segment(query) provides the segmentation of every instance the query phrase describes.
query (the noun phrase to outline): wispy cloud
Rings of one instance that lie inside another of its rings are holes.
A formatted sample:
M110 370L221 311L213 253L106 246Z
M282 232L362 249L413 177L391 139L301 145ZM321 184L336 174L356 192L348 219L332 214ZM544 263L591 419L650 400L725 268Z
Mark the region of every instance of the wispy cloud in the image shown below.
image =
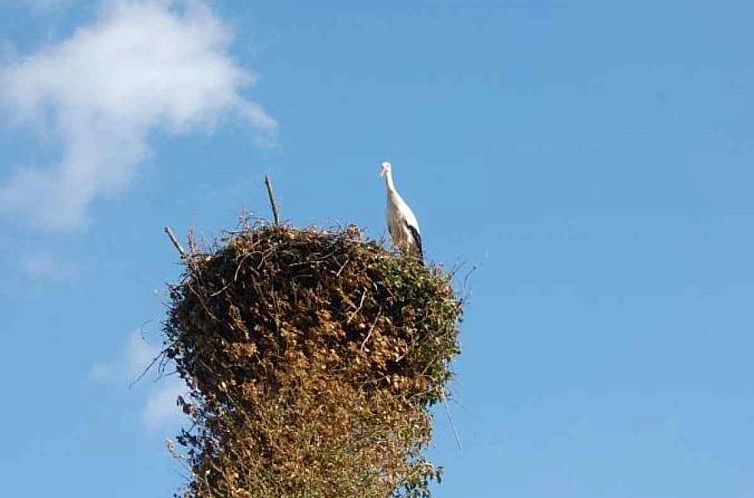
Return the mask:
M99 362L93 365L90 371L90 377L97 382L108 384L127 386L134 382L144 371L159 353L159 348L147 342L142 336L141 331L137 330L128 335L121 358L112 362ZM156 382L144 379L135 386L140 387L149 385L141 413L142 422L145 427L152 429L176 426L184 420L183 414L176 404L176 398L180 395L186 397L187 386L176 374L161 378Z
M27 254L22 257L20 268L28 277L35 279L42 279L56 281L65 281L75 277L78 273L77 267L70 263L62 261L52 254L45 252L36 252L31 254Z
M100 363L95 364L91 371L91 375L94 380L106 382L122 381L133 382L159 353L159 349L145 340L142 335L141 330L137 329L130 333L127 338L121 358L114 362Z
M136 167L151 153L146 137L156 129L176 136L214 127L226 115L234 115L255 128L258 143L271 143L278 124L259 105L241 93L256 82L254 75L237 64L228 53L232 35L228 27L201 1L141 0L116 0L104 3L95 21L76 30L70 38L43 48L15 63L0 68L0 103L12 118L12 124L29 127L41 135L52 135L59 139L62 149L60 160L47 166L20 168L0 186L0 210L23 217L25 221L46 229L68 230L81 227L88 222L90 204L96 199L121 191L134 180Z
M172 376L167 378L159 388L153 389L149 392L145 405L142 411L142 421L145 426L150 429L157 429L168 426L174 426L185 420L182 412L177 406L176 399L180 395L189 400L187 393L187 387L177 376Z

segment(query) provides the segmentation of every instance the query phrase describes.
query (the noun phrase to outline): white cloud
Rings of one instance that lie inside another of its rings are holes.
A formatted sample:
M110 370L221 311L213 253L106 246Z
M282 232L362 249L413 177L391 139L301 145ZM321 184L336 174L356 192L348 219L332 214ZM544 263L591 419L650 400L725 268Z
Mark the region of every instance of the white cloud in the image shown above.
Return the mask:
M123 353L122 358L115 362L109 363L97 363L92 369L92 376L95 380L102 381L117 381L134 382L160 352L159 348L151 344L144 339L139 328L130 333L126 341Z
M186 419L176 402L178 396L181 395L188 400L187 388L184 382L176 376L172 376L165 379L162 385L158 388L151 390L147 398L145 406L142 412L142 421L145 426L150 429L156 429L175 426Z
M277 124L258 104L242 95L242 91L255 83L254 76L235 62L228 53L231 36L230 30L204 3L196 1L144 0L116 0L104 3L95 22L76 30L70 38L43 48L23 59L0 69L0 102L8 112L13 124L27 126L42 135L51 134L60 140L62 151L59 162L40 168L22 168L0 185L0 209L23 217L26 222L48 229L72 229L87 224L91 201L122 191L135 179L136 167L149 155L148 136L156 130L178 135L214 127L225 115L234 115L253 126L259 143L271 143Z
M56 281L64 281L69 279L75 277L78 272L77 268L73 265L60 260L55 256L49 253L43 252L35 252L37 253L27 254L21 258L21 270L28 276L35 279L46 279Z
M185 418L182 412L176 403L177 396L182 395L187 399L188 388L178 375L171 375L152 382L150 378L145 378L136 384L136 388L148 386L144 403L141 413L141 419L144 426L150 429L171 428L178 426ZM129 335L126 342L122 358L114 362L106 363L97 363L90 369L90 377L97 382L127 386L137 380L151 362L160 352L159 348L148 343L142 336L140 331L136 330Z

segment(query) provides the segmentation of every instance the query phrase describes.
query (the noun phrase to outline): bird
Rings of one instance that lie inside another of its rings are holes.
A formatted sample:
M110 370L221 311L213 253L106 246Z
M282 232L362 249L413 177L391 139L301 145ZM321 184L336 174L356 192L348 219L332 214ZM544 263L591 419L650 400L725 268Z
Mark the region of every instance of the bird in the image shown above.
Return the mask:
M386 214L388 229L394 245L403 253L417 257L420 263L424 264L423 246L418 222L413 212L397 191L394 185L392 175L392 164L388 161L382 161L380 171L380 176L385 178L387 193L387 205Z

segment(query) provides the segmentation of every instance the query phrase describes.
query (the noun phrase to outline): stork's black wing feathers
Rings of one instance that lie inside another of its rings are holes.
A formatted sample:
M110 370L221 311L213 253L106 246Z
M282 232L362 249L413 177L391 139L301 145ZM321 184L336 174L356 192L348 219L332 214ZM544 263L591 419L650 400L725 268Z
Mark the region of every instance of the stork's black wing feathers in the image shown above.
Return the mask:
M413 226L406 222L407 227L411 233L417 247L419 261L423 264L424 262L423 249L421 236L418 230Z

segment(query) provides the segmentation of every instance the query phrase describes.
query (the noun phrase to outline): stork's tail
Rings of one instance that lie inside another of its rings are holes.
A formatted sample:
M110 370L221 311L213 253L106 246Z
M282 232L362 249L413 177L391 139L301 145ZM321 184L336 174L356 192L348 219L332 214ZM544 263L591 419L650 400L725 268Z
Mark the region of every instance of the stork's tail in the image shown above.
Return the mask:
M415 244L416 256L420 263L425 266L424 262L424 258L422 241L421 236L417 228L413 226L406 222L406 225L409 230L411 234Z

